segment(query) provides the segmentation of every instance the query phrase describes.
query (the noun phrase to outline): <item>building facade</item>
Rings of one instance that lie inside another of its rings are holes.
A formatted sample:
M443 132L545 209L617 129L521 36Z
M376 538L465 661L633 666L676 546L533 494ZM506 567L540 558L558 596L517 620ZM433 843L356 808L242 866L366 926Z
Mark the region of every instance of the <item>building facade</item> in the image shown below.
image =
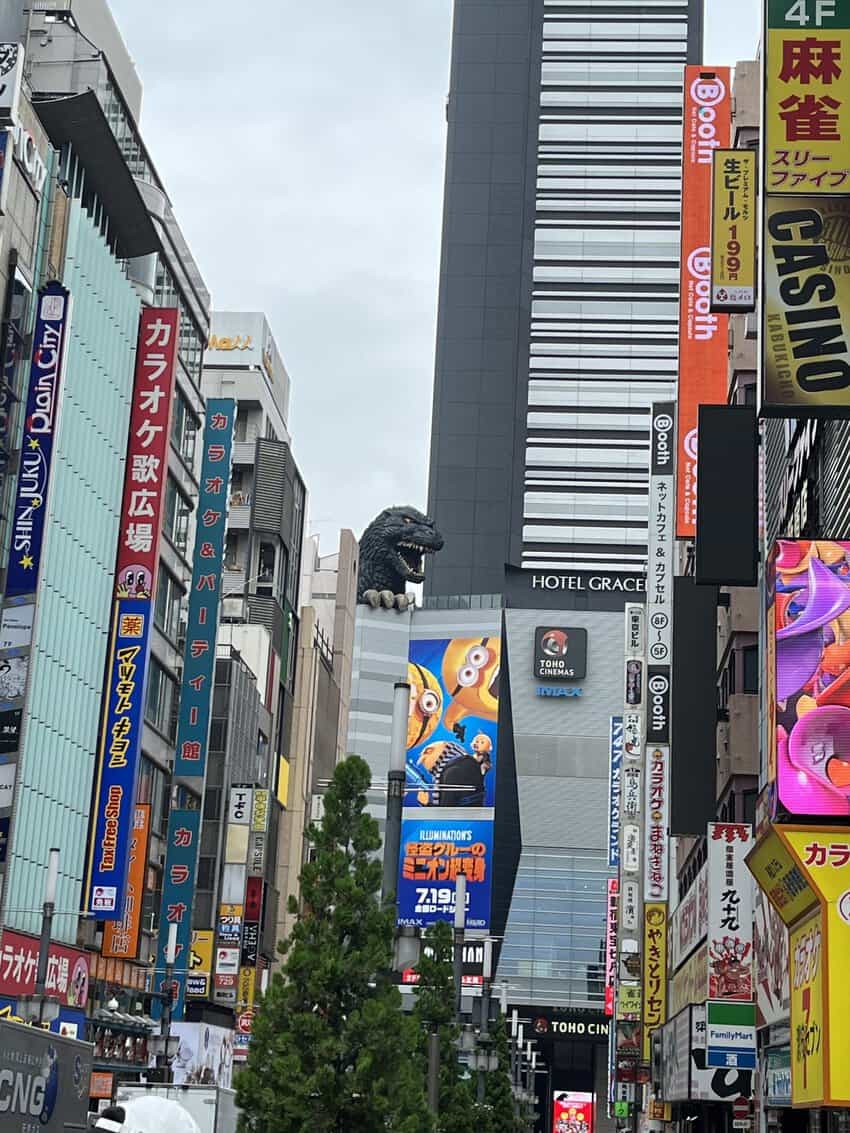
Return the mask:
M676 376L682 65L699 60L702 36L702 2L631 4L536 0L484 5L469 0L455 9L429 495L429 508L447 542L426 583L426 594L501 593L503 563L531 569L641 571L646 557L648 420L650 403L671 398Z

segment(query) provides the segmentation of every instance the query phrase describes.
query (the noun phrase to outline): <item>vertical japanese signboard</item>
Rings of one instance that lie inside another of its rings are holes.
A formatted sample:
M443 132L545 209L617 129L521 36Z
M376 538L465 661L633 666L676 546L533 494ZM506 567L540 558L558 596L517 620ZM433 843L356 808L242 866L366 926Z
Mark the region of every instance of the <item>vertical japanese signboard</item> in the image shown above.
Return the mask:
M616 979L617 953L617 912L619 883L617 878L609 878L607 884L607 909L605 981L605 1013L608 1017L613 1016Z
M174 777L195 780L198 796L203 799L215 665L216 643L229 492L232 445L236 411L234 399L211 399L207 403L192 579L175 750ZM177 825L186 826L190 812L177 810L171 813L164 883L157 966L164 969L169 923L177 923L178 959L174 967L174 1019L182 1019L191 940L191 910L196 881L197 852L186 859L170 834Z
M608 866L615 870L620 863L619 842L621 783L623 752L623 717L610 717L609 811L608 840Z
M54 281L39 292L38 311L35 328L17 489L12 506L11 540L5 594L9 598L35 593L40 566L54 441L56 433L70 312L70 292Z
M134 960L138 953L142 906L144 892L151 807L146 804L136 804L131 838L128 875L122 920L105 922L101 955L106 958Z
M71 311L70 293L58 283L50 282L38 294L24 426L16 489L11 510L10 550L7 564L6 595L0 619L0 751L5 759L0 786L0 873L5 866L21 739L21 726L27 693L36 596L40 570L45 521L48 514L52 456L60 403ZM14 332L11 322L7 329L11 343Z
M173 1019L180 1020L183 1014L187 973L191 965L191 923L194 894L194 879L197 867L201 821L201 810L196 808L172 808L169 815L166 859L162 882L162 900L156 963L158 992L171 991ZM166 945L171 924L178 925L173 979L170 988L166 977ZM161 1000L157 999L152 1002L152 1014L156 1019L162 1012Z
M850 1062L846 1056L850 1045L850 982L846 973L850 945L850 829L846 827L775 827L817 899L821 909L813 916L800 921L792 928L790 946L792 1078L792 1103L817 1105L819 1094L824 1105L845 1107L850 1103Z
M644 893L646 901L665 902L668 897L669 847L668 843L670 759L668 746L657 745L647 748L646 779L646 801L645 820L646 842Z
M652 1035L666 1020L667 924L667 907L665 903L647 902L645 906L644 933L643 1010L642 1057L644 1062L649 1062Z
M740 313L754 310L756 289L756 152L752 150L718 150L713 155L711 270L711 309L717 312Z
M176 308L144 308L140 318L116 569L115 598L111 630L89 843L85 909L96 918L121 921L125 907L127 874L135 813L135 787L142 728L149 641L159 553L159 540L166 478L172 401L180 315Z
M824 944L822 937L822 915L820 909L795 927L790 933L790 1007L792 1096L794 1103L816 1106L823 1104L825 1079L824 1070L825 1051L824 1035L826 1024L824 1006L824 987L823 970L825 965Z
M850 142L850 10L844 0L767 0L765 69L766 79L765 118L764 126L766 171L765 188L768 193L804 195L837 195L850 193L850 170L848 166L848 146Z
M850 284L845 273L845 234L850 218L850 12L844 0L766 0L764 162L765 207L763 336L764 350L760 396L762 413L780 416L845 413L850 405Z
M752 880L744 859L753 845L752 827L744 824L712 823L708 826L707 846L708 850L708 999L750 1001L754 999L753 978L753 915Z
M712 164L714 149L729 147L731 128L730 69L725 67L709 69L697 66L685 67L679 338L679 370L677 452L677 509L676 532L679 538L693 538L696 532L698 408L700 404L721 404L727 401L727 316L711 311L711 264L710 233Z

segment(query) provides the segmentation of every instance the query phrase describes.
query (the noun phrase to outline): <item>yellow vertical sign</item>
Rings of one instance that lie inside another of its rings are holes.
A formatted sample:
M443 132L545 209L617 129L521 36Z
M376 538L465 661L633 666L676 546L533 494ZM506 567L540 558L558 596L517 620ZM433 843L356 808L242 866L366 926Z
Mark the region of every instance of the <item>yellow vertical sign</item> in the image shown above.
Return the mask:
M850 193L850 7L845 0L767 0L767 19L765 123L766 144L765 165L765 188L768 193L812 195Z
M642 1043L643 1061L649 1061L650 1056L652 1032L666 1022L667 919L667 906L663 903L647 903L645 907L643 969L643 1016Z
M238 1000L238 1005L243 1009L249 1009L253 1008L255 994L256 968L251 968L241 967L239 973Z
M821 1015L804 1020L792 1011L792 1071L795 1064L797 1044L804 1042L809 1066L820 1057L823 1063L823 1091L825 1105L850 1106L850 1059L846 1056L850 1046L850 981L847 974L847 958L850 954L850 828L813 827L806 829L789 827L780 829L784 840L796 858L805 877L820 898L821 910L819 923L822 937L821 977L823 981ZM794 1104L808 1100L796 1093L792 1073L792 1096ZM792 937L791 953L792 982L794 976L794 948ZM814 1002L814 990L809 999Z
M721 312L747 312L755 309L756 271L756 151L717 149L713 155L711 254L711 310Z
M790 933L791 999L790 1011L791 1039L792 1097L794 1104L820 1105L824 1098L824 1049L823 958L822 916L820 910L799 925Z

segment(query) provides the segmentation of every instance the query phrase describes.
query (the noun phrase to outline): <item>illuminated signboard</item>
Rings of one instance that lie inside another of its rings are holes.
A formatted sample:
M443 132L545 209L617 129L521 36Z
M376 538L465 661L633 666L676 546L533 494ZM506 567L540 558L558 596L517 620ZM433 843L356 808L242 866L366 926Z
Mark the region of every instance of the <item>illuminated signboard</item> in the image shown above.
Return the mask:
M768 691L768 708L775 746L775 770L778 798L783 808L792 815L850 817L850 656L843 627L850 616L850 542L823 540L780 540L772 557L773 602L769 624L774 626L771 669L775 675Z
M756 234L756 152L752 150L718 150L713 154L711 286L711 306L713 311L746 312L755 309Z
M731 126L730 68L685 67L679 335L679 368L677 442L677 537L694 538L696 530L697 502L697 452L698 408L700 404L725 404L727 397L727 316L711 311L711 263L710 234L712 162L715 149L729 146Z

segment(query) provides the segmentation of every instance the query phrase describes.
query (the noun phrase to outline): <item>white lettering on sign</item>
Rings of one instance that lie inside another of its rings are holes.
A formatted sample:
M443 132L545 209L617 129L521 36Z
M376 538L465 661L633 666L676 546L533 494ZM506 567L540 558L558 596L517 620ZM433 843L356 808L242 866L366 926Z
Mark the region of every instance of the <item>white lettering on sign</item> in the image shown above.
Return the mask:
M691 85L691 96L699 107L698 115L699 123L697 130L698 144L698 154L697 159L700 164L711 164L713 151L719 144L716 134L716 112L714 108L724 100L726 93L726 86L718 77L702 74Z
M532 579L532 589L607 592L642 593L646 591L646 578L636 576L592 576L545 574L533 574Z
M44 1108L44 1100L46 1081L44 1077L4 1068L0 1073L0 1112L5 1113L10 1112L39 1118Z
M32 186L37 194L41 193L47 177L47 166L39 153L32 135L19 123L15 123L12 128L12 138L14 155L23 167Z

